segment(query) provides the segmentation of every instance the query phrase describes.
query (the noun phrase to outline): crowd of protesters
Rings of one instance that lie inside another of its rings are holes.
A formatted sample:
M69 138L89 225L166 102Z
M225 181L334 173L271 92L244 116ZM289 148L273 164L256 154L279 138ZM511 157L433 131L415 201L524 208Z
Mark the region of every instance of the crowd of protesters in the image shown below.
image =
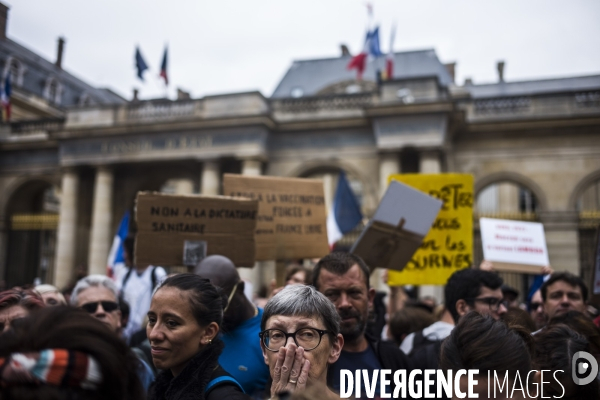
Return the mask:
M285 285L260 299L250 299L234 263L220 254L204 258L192 272L168 275L162 267L135 267L131 260L133 242L126 241L127 267L116 277L93 275L81 277L67 293L47 284L31 288L16 287L0 293L0 399L232 399L303 398L340 399L342 370L363 371L370 376L377 370L405 371L434 369L448 371L478 369L480 379L474 393L485 399L491 372L508 376L508 387L514 386L516 377L533 375L525 384L538 389L518 392L515 398L600 399L600 376L588 384L578 385L572 380L577 368L573 354L586 351L600 364L600 331L588 309L588 288L577 275L549 270L542 287L533 289L524 307L520 307L517 290L506 286L490 264L454 272L444 287L444 304L437 305L435 298L415 298L407 289L395 288L386 309L381 296L369 285L370 269L359 256L336 251L319 260L311 269L295 263L288 267ZM360 398L385 398L379 387L369 388L363 379ZM555 371L555 379L544 383L543 370ZM396 383L391 380L389 392L393 393Z

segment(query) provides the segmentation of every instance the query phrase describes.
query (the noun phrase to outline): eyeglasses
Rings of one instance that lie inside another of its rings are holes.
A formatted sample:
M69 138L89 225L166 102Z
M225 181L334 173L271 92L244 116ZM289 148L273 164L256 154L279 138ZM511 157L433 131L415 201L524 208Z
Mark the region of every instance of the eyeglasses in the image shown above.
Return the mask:
M314 328L303 328L291 333L287 333L277 329L270 329L260 332L259 335L265 347L269 350L275 352L279 351L280 348L285 346L289 337L292 337L295 343L299 347L303 347L305 351L312 350L319 346L323 335L333 332L326 330L322 330Z
M102 307L105 312L110 312L114 311L118 309L118 303L110 301L99 301L97 302L92 302L81 305L80 309L81 308L91 314L96 312L98 306L100 303Z
M490 310L490 311L494 312L498 311L501 305L502 305L506 308L508 308L508 302L502 300L495 297L484 297L482 298L476 298L464 299L468 302L480 302L488 305Z

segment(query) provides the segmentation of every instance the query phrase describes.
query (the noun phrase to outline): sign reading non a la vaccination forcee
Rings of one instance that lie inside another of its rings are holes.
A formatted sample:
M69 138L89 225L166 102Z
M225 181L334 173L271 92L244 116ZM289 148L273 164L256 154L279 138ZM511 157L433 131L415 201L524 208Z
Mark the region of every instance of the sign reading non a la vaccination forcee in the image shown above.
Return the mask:
M543 227L544 226L540 223L484 218L480 218L480 226L484 258L488 261L524 265L545 266L549 265L548 255Z
M313 179L272 177L264 176L248 176L232 174L224 174L223 181L223 194L237 198L248 198L258 201L258 213L255 234L257 261L282 260L300 258L317 258L322 257L329 253L326 223L326 214L323 181Z

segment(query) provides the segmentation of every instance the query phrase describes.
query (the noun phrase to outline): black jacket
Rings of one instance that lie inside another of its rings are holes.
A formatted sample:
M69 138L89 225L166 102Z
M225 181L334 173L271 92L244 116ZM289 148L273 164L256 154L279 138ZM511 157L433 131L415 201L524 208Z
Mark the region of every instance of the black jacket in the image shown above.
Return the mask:
M406 370L406 376L408 377L412 368L411 362L404 352L401 351L397 345L391 342L382 341L366 335L366 338L369 344L375 353L382 369L388 369L392 371L392 376L390 380L390 389L386 391L393 394L395 387L393 377L394 372L398 370ZM328 386L332 386L333 378L330 365L327 377Z
M194 356L179 375L174 377L170 370L162 371L151 386L148 393L148 400L221 400L225 399L238 400L251 400L250 396L244 394L240 385L217 362L223 346L222 341L216 340L208 348ZM228 380L223 380L206 389L215 380L213 379L227 377Z

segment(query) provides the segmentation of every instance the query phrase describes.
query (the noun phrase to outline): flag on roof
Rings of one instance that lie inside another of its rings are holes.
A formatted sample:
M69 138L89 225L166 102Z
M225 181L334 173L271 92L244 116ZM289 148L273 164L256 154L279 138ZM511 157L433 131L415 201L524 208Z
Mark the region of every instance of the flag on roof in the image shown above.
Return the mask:
M395 35L396 30L396 26L395 23L392 27L392 29L390 41L390 47L386 57L386 79L390 80L393 79L394 65L394 53L393 51Z
M139 47L136 47L135 57L135 61L137 70L137 75L139 79L143 81L143 72L148 69L148 67L140 51Z
M124 269L125 265L124 248L123 243L129 232L129 226L130 214L127 210L122 218L117 232L115 235L109 254L107 262L107 275L114 278L118 276L117 271L120 269ZM134 255L130 255L131 258Z
M379 42L379 27L375 27L372 31L367 31L364 44L362 51L351 59L347 67L349 70L353 69L357 69L357 79L362 79L362 76L366 67L366 63L368 56L372 56L376 58L382 55Z
M4 82L2 88L0 95L0 102L2 109L2 120L9 123L11 115L11 103L10 99L12 91L11 76L10 71L6 77Z
M163 78L165 82L165 85L168 85L167 65L167 59L168 49L169 48L165 47L164 53L161 65L161 68L159 76Z
M339 176L337 187L333 203L327 218L327 229L329 246L331 247L348 232L352 231L363 218L359 204L347 181L345 173L342 171Z

